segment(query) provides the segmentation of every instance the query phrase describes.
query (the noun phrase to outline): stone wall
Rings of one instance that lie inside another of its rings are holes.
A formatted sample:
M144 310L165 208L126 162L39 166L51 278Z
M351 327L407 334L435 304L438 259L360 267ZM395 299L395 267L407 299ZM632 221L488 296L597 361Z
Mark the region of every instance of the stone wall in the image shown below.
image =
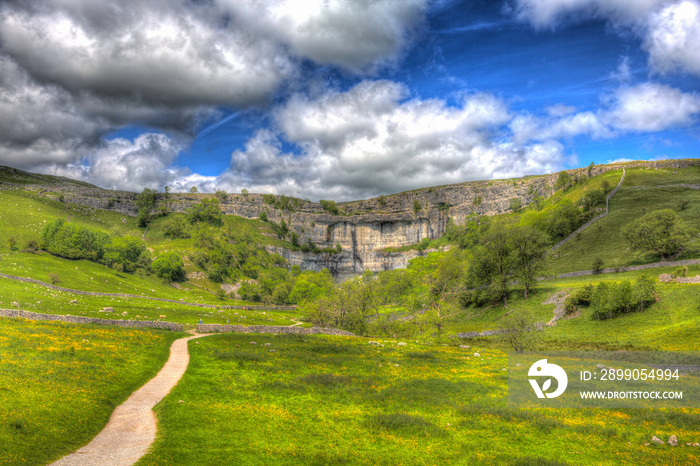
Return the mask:
M237 305L230 306L224 305L217 305L197 303L191 303L177 300L122 293L115 293L93 292L84 291L55 286L41 281L25 277L21 277L0 273L0 277L27 283L37 284L54 290L78 295L100 297L110 297L129 298L144 299L162 302L167 302L190 306L214 309L230 309L253 310L259 309L262 310L295 310L297 306L257 306L253 305L249 306Z
M302 334L306 335L313 334L321 334L341 336L357 336L349 332L341 330L328 328L305 328L294 326L267 326L257 325L251 326L233 325L211 324L198 324L196 328L198 333L228 333L226 332L241 333L272 334Z
M151 328L182 332L183 328L181 324L161 321L132 321L113 319L105 319L66 315L45 314L19 310L0 309L0 317L19 318L40 321L57 321L69 323L84 324L89 324L112 325L131 328Z

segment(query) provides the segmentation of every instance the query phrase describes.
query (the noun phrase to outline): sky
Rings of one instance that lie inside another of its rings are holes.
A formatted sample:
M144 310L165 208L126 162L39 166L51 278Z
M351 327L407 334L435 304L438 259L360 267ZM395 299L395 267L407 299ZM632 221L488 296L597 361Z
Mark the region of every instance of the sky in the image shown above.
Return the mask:
M283 194L303 198L345 201L452 183L539 174L612 161L699 157L700 141L700 0L278 0L1 0L0 5L0 165L83 180L104 188L140 191L145 188L211 192L217 189Z

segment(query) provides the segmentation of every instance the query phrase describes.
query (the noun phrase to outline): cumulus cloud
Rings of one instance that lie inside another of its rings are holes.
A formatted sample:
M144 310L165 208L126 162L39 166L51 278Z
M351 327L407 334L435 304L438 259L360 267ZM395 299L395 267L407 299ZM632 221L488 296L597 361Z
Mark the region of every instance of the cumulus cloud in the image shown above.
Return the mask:
M638 131L661 131L673 126L684 126L690 124L700 111L700 96L694 93L684 93L677 89L664 85L652 83L646 83L632 87L624 87L615 92L611 99L611 108L603 114L603 118L613 127L621 130Z
M519 19L529 23L537 29L555 29L568 23L594 18L607 21L616 28L630 30L643 39L643 49L649 52L649 63L653 71L663 74L679 70L700 76L700 49L697 45L700 41L700 1L694 0L515 0L514 12Z
M650 53L650 62L653 68L662 74L677 70L685 70L696 75L700 76L700 37L700 3L693 0L687 0L670 5L651 15L648 22L648 32L645 39L644 48Z
M277 2L226 0L199 1L185 0L108 0L100 1L32 0L6 0L0 3L0 163L28 169L62 170L107 187L117 186L125 188L152 186L165 181L167 163L175 163L174 149L158 136L152 134L134 141L103 141L102 136L125 125L142 125L167 132L183 146L182 136L195 134L201 122L216 120L220 107L245 108L269 104L279 88L297 77L305 60L340 67L351 73L366 73L397 61L424 20L427 0L329 1L284 0ZM190 174L183 185L212 183L208 177L199 178ZM125 165L112 174L104 167Z
M542 141L585 136L597 139L614 137L627 132L650 132L661 131L674 127L682 127L692 124L700 112L700 97L695 93L685 93L670 86L649 82L634 86L623 86L602 98L602 106L596 111L587 111L570 114L549 111L545 118L527 114L515 116L509 124L514 143L524 144L530 141Z
M406 87L395 82L383 81L364 81L345 92L331 90L314 98L303 95L296 95L274 112L278 132L263 130L250 140L245 149L233 153L229 170L219 178L218 183L233 190L269 191L313 198L354 199L429 186L496 177L518 176L555 170L563 166L562 146L553 141L527 145L521 145L499 139L500 128L513 117L504 102L490 94L474 94L466 96L458 106L449 106L441 99L412 99ZM282 152L282 140L292 143L301 149L299 154Z
M305 57L321 64L337 65L353 72L366 72L396 60L412 40L412 36L423 23L428 0L376 0L369 2L365 0L286 0L275 2L262 2L254 0L220 0L222 7L227 8L252 28L273 36L289 46L295 55Z
M174 140L166 135L157 133L144 133L132 141L120 138L104 142L102 146L89 152L80 162L65 164L45 164L38 167L39 171L86 181L110 189L120 189L140 192L145 187L159 189L189 174L187 170L174 168L173 163L182 147Z

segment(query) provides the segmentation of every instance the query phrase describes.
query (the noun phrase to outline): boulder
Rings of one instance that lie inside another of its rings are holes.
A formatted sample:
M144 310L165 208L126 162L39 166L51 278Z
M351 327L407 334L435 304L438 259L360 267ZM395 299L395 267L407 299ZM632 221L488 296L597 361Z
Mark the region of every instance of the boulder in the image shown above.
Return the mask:
M112 307L106 307L104 308L103 308L102 312L112 313L114 312L114 308Z
M651 443L659 445L664 445L664 442L660 439L655 436L652 436Z
M678 445L678 441L676 435L671 435L669 439L668 444L675 447L676 446Z

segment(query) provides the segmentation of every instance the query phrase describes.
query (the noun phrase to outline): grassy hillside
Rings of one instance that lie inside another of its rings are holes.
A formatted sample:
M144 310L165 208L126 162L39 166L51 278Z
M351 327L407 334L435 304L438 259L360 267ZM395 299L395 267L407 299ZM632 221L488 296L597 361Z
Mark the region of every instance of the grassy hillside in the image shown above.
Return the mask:
M0 349L2 369L0 373L0 462L11 464L46 464L74 451L91 440L106 424L114 408L123 402L134 391L155 375L167 359L172 341L182 335L170 332L112 328L100 326L66 324L55 322L38 322L0 318Z

